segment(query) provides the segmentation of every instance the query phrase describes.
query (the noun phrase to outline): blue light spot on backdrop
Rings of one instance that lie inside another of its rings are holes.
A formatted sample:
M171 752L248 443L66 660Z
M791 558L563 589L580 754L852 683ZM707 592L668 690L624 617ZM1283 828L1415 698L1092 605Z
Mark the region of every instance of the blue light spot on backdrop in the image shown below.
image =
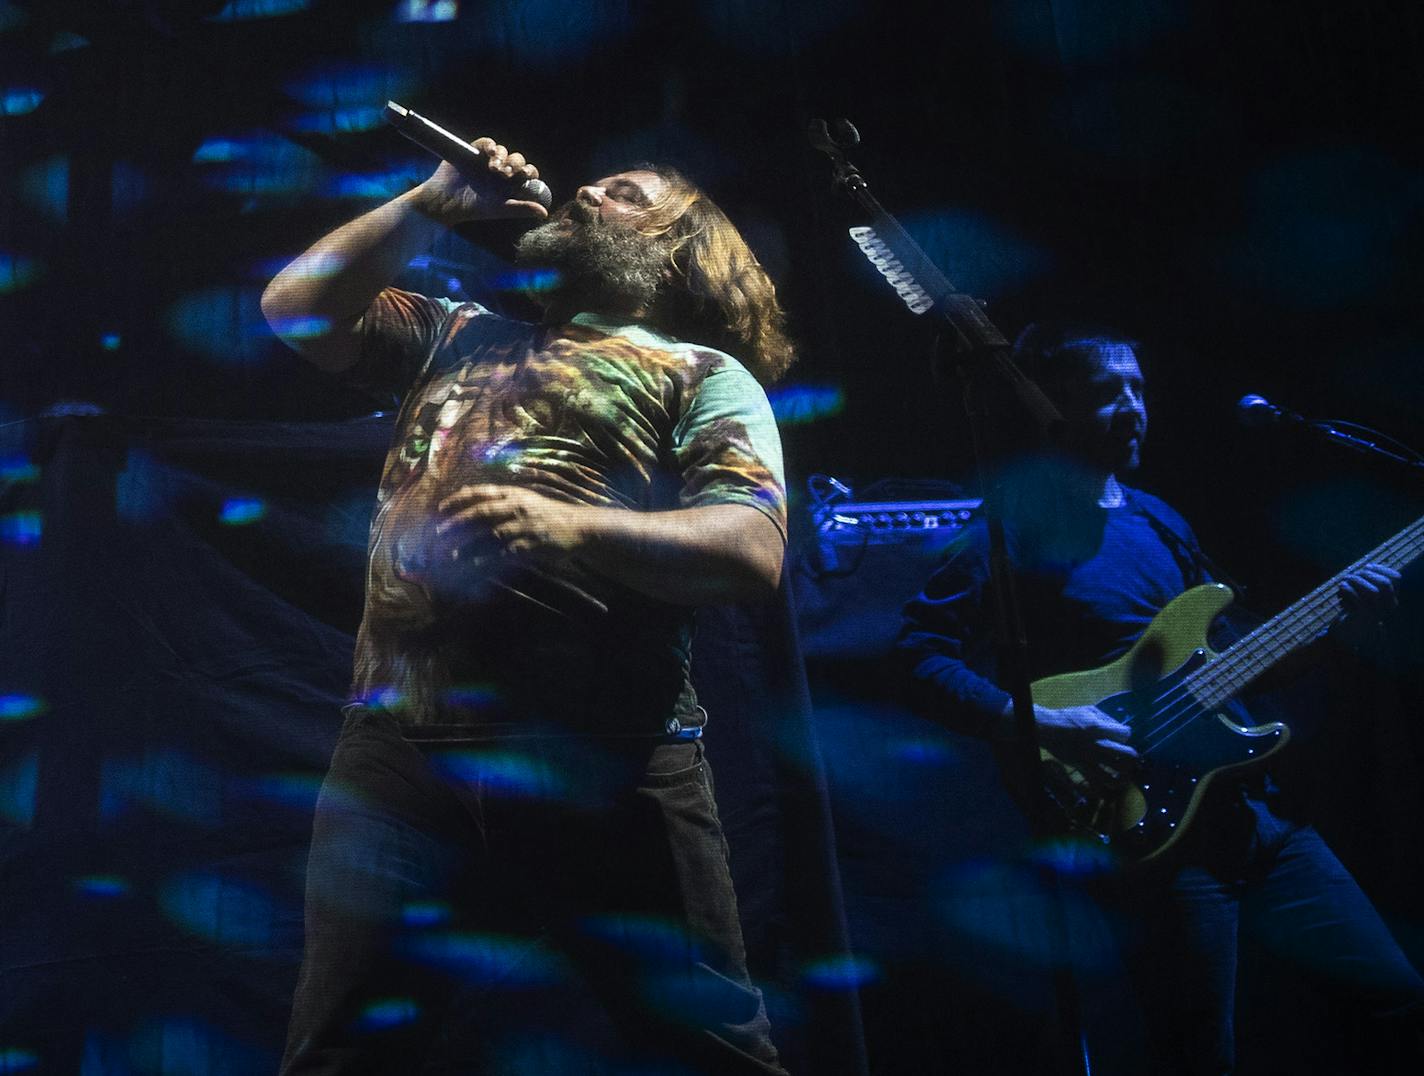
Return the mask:
M87 47L92 43L88 39L76 33L69 31L60 31L55 34L50 43L49 52L52 55Z
M226 500L219 513L219 522L224 525L233 526L247 525L261 520L265 515L267 510L265 502L257 498L239 497Z
M40 468L24 456L16 455L5 457L0 457L0 484L8 485L13 484L26 484L38 481L40 474Z
M147 1022L134 1032L124 1047L96 1057L100 1063L86 1072L102 1073L106 1076L124 1076L128 1074L173 1074L177 1076L235 1076L242 1073L269 1073L277 1071L279 1059L275 1054L232 1036L194 1017L168 1016Z
M269 354L274 338L260 309L260 292L256 288L231 286L210 288L192 293L178 300L168 311L167 322L170 332L182 344L193 351L219 361L236 364L253 361Z
M39 755L37 749L19 754L0 769L0 818L18 826L27 827L33 822L37 792Z
M34 88L12 88L4 90L0 100L0 114L9 115L23 115L34 111L44 99L45 95L42 91Z
M8 294L19 290L36 280L40 274L40 264L33 259L0 251L0 294Z
M468 751L450 751L434 756L432 760L438 767L459 781L482 784L488 794L520 798L536 798L553 799L562 798L568 782L543 760L510 752Z
M402 948L412 957L451 971L467 981L512 987L546 985L564 980L566 972L562 959L532 941L493 934L444 932L420 934L406 941Z
M0 0L0 33L19 27L29 21L29 15L17 5L4 0Z
M283 88L288 94L310 108L325 109L383 107L385 100L395 100L406 105L405 98L417 83L410 73L385 64L367 63L333 63L320 65L285 82Z
M168 484L166 468L148 454L140 450L130 449L127 455L124 469L118 474L115 487L116 515L126 524L141 524L157 519L167 505Z
M581 928L586 934L639 957L670 959L684 956L692 952L693 946L686 929L670 919L626 914L589 917L582 921Z
M247 786L249 792L253 797L263 801L293 807L307 813L314 809L321 789L321 777L311 774L273 774L252 780Z
M549 66L570 58L595 54L630 34L634 28L633 4L572 5L563 0L500 0L484 13L486 44L501 53L509 53L530 64Z
M100 345L104 351L117 351L121 346L122 342L122 338L120 334L116 332L108 332L101 335L100 340Z
M34 547L40 544L43 533L43 521L41 513L37 511L20 511L0 516L0 543L20 547Z
M358 1026L364 1030L376 1030L405 1025L416 1020L419 1016L420 1008L412 998L384 998L370 1003L362 1011L358 1019Z
M253 886L228 879L214 873L196 871L175 875L160 887L159 904L170 919L191 933L224 945L256 946L268 944L276 934L277 907L270 896Z
M822 418L832 417L844 411L845 401L844 391L840 386L792 385L779 386L767 394L774 414L778 422L785 425L806 424Z
M809 961L803 969L803 978L808 985L823 989L853 989L870 984L879 978L879 968L871 959L850 954L838 954Z
M402 910L402 921L408 926L432 926L447 922L451 916L450 905L437 901L417 901L407 903Z
M370 106L354 106L330 109L326 111L307 113L293 119L288 126L298 133L313 133L329 135L365 131L379 127L383 120L384 107Z
M0 721L17 721L30 719L43 713L46 707L42 699L35 696L20 694L2 694L0 698Z
M333 177L323 190L328 197L362 199L389 199L426 178L434 169L437 162L432 158L419 161L412 160L384 173L368 174L347 173Z
M285 16L301 12L310 6L310 0L231 0L215 15L211 16L211 22L234 22Z
M100 817L107 821L114 821L135 804L142 804L169 816L204 826L214 825L220 820L222 812L223 779L220 773L172 749L151 748L138 758L107 758L101 766L99 796Z
M110 899L128 895L132 888L129 882L120 876L112 874L96 874L81 877L75 880L74 887L81 895L102 899Z
M38 1067L39 1056L35 1051L22 1047L0 1047L0 1074L20 1073L31 1071Z
M69 163L66 157L56 155L26 169L20 176L20 187L24 201L32 208L56 221L64 221L67 215L69 184Z
M205 184L213 190L258 195L280 195L306 192L316 186L324 172L322 162L314 153L270 132L260 131L246 134L221 134L205 139L194 151L192 160L203 167L201 175Z
M397 22L450 22L457 18L459 10L458 0L401 0L397 8L395 17Z
M906 214L901 218L905 229L931 259L959 289L978 298L991 299L1020 289L1049 268L1051 259L1045 252L1014 233L1006 226L983 214L963 210L943 209ZM870 272L875 272L852 245L851 250Z

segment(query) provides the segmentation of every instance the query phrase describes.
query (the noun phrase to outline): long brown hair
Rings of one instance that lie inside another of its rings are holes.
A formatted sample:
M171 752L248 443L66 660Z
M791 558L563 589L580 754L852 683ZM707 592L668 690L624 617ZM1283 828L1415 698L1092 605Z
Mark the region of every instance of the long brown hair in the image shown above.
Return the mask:
M795 360L795 351L785 332L785 315L777 299L773 282L733 224L709 197L673 167L641 164L636 170L655 172L664 182L667 191L651 206L638 228L646 234L667 237L671 242L672 282L660 293L651 318L654 324L690 342L706 344L734 355L763 383L769 384L780 378Z

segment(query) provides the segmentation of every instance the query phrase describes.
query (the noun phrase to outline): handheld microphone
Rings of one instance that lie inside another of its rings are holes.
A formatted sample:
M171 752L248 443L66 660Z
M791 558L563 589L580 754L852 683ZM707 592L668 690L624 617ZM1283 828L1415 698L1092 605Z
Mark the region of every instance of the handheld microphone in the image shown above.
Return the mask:
M507 189L507 197L519 200L536 202L547 209L552 204L552 194L548 186L538 179L527 180L501 177L487 171L485 164L485 155L463 140L419 114L392 101L387 101L384 112L385 118L404 136L438 157L454 165L468 178L475 182L488 183L503 179Z

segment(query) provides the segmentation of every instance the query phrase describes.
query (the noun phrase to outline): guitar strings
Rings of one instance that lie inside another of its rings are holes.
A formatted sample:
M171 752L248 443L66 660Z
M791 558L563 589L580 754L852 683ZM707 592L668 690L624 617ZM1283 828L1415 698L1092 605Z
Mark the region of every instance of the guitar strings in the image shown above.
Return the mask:
M1143 716L1156 722L1145 732L1143 750L1156 750L1204 714L1213 703L1203 703L1202 694L1218 694L1217 702L1229 698L1281 657L1308 641L1335 619L1339 608L1338 585L1341 578L1369 562L1381 562L1403 569L1424 550L1424 519L1420 519L1307 595L1293 611L1286 611L1244 636L1236 647L1266 649L1271 655L1269 660L1253 664L1230 656L1231 651L1183 678L1180 682L1152 700L1152 710L1140 715L1129 715L1125 722L1130 726ZM1246 676L1240 679L1244 663ZM1303 623L1305 631L1295 630Z
M1201 695L1218 695L1220 700L1230 697L1276 661L1325 629L1340 611L1339 581L1362 565L1377 561L1403 569L1424 550L1424 518L1417 521L1306 595L1292 611L1284 611L1246 635L1236 646L1272 649L1270 660L1246 668L1246 677L1235 683L1242 669L1242 658L1230 659L1230 651L1188 675L1153 700L1150 712L1127 717L1126 722L1131 727L1140 716L1155 721L1143 737L1143 750L1157 750L1216 704L1203 702Z

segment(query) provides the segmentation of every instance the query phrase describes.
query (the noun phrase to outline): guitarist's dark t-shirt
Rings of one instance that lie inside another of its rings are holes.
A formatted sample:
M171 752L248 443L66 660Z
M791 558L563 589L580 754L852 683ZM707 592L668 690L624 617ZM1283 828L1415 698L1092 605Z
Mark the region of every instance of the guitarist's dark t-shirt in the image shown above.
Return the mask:
M1054 505L1050 518L1017 513L1006 526L1010 553L1019 572L1021 602L1029 645L1031 679L1097 667L1124 653L1170 599L1208 578L1198 564L1195 538L1184 519L1158 498L1130 489L1122 506L1105 509L1093 506L1068 513ZM970 526L922 591L907 607L897 650L910 667L912 684L936 717L958 731L979 735L1009 702L1009 694L996 685L990 609L985 601L989 576L987 531L982 521Z

